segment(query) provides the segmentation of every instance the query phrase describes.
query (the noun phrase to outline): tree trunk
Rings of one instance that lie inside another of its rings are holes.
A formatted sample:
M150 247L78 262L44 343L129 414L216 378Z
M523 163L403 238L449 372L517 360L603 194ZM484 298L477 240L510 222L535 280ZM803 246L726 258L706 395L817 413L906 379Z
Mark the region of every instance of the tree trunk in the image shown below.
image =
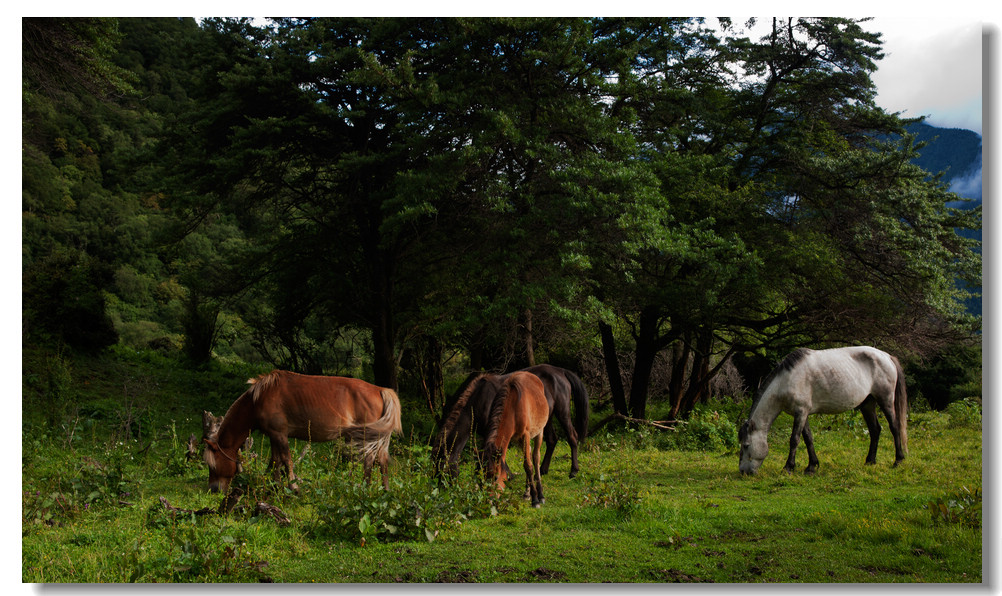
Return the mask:
M630 399L630 406L632 417L641 419L645 417L651 374L656 356L661 348L658 344L658 312L653 308L645 308L640 314L639 329L635 337L636 342L634 371L631 384Z
M683 398L685 386L685 375L691 351L689 343L683 339L674 343L672 354L672 368L671 377L669 383L669 402L672 407L672 411L675 411Z
M602 342L602 349L613 402L614 411L618 414L627 415L627 407L621 373L618 360L612 326L600 321L599 326Z

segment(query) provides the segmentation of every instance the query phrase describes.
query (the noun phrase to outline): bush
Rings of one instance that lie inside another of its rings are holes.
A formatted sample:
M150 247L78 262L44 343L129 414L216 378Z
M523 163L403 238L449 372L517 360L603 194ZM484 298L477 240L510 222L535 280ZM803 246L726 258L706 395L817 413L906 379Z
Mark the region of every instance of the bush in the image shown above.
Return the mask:
M946 412L949 417L949 421L948 425L950 428L971 427L975 427L981 430L982 416L981 405L973 399L969 398L953 402L947 406Z
M590 482L583 500L583 505L617 510L621 513L627 515L635 511L639 506L642 500L639 490L635 484L618 477L612 478L603 473L599 475L598 479Z
M689 419L679 430L674 439L674 445L677 449L692 451L718 451L734 449L738 446L737 434L738 430L734 421L728 416L715 409L713 404L702 404L695 407Z
M958 345L944 351L926 364L913 364L908 367L909 377L909 394L920 393L932 409L943 410L952 402L966 398L981 399L982 373L982 351L980 345Z
M377 480L379 472L374 472L374 481L366 484L352 474L334 474L324 483L312 487L317 517L311 525L313 534L358 542L364 544L380 541L419 540L433 541L440 533L469 519L490 517L516 509L521 503L522 492L511 485L498 496L493 485L484 485L476 476L462 476L454 481L445 480L438 482L434 478L429 445L407 447L408 453L401 463L401 471L390 477L390 489L385 491Z
M928 507L934 523L946 523L963 525L967 527L978 528L982 527L982 493L980 488L976 488L973 492L966 487L962 487L960 491L929 502Z

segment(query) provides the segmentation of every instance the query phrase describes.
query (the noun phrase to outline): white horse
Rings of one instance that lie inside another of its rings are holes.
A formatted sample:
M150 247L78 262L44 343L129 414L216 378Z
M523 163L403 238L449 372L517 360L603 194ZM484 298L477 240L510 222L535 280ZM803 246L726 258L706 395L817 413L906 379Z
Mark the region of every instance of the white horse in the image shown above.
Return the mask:
M870 433L870 445L866 463L875 464L878 439L881 431L875 409L878 405L886 417L895 442L896 466L907 455L907 395L903 370L896 357L871 347L857 346L822 350L798 349L789 354L766 378L754 400L748 419L739 430L740 455L739 469L742 474L754 474L768 454L768 431L781 412L787 412L794 417L789 456L784 469L792 472L795 467L795 454L801 435L807 447L810 462L804 473L812 474L817 470L818 462L807 417L813 413L832 414L858 408L862 413Z

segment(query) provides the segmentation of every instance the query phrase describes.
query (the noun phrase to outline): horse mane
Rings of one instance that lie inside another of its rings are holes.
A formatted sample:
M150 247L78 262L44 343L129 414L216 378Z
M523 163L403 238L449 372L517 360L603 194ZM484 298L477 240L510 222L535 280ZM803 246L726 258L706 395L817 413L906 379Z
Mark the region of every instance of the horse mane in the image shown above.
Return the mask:
M268 373L262 374L255 378L248 379L247 384L252 386L250 390L252 393L252 398L256 401L261 392L272 386L283 378L293 374L286 371L276 369Z
M522 390L521 383L517 374L512 374L507 377L502 385L493 402L491 408L488 418L488 427L484 451L486 459L488 462L496 449L495 443L506 400L513 386L518 392Z
M794 368L809 354L814 351L808 348L797 348L788 354L765 378L760 385L753 397L751 409L749 413L750 417L763 394L777 376L783 372L790 371Z
M463 410L473 393L478 387L482 379L488 375L485 373L471 373L467 378L458 395L453 402L448 414L443 422L439 433L440 441L444 440L452 430L459 418Z

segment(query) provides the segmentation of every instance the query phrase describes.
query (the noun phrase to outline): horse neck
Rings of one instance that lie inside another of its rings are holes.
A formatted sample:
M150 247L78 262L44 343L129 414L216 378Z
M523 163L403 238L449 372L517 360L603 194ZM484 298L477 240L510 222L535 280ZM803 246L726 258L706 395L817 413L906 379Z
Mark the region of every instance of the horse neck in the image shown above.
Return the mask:
M485 443L485 449L498 446L500 431L505 422L506 414L510 410L506 406L509 397L512 392L520 392L520 387L516 379L509 379L501 386L492 402L489 415Z
M782 411L782 409L776 397L776 389L773 383L771 383L763 389L759 397L755 402L749 415L748 420L755 422L756 428L767 430L771 427L775 420Z
M224 416L216 436L216 443L223 449L230 449L238 447L244 443L251 430L253 422L253 410L254 402L251 389L249 390L234 402Z

